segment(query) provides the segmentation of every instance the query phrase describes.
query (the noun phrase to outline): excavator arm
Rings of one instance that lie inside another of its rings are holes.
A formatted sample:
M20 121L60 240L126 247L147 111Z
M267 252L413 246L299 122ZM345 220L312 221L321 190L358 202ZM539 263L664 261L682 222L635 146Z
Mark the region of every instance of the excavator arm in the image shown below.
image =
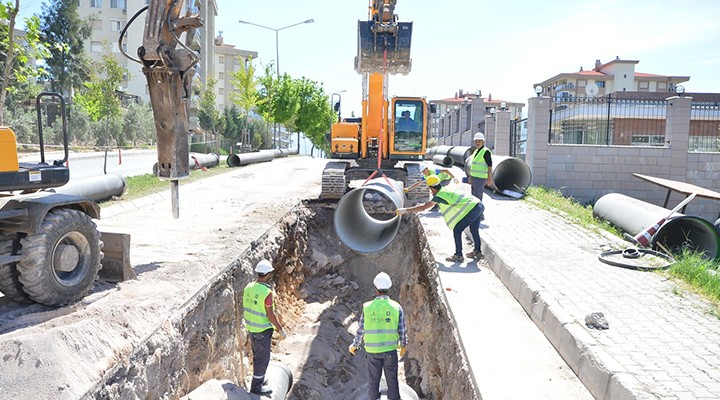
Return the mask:
M355 59L355 70L359 73L371 73L408 74L411 69L410 49L412 32L412 22L399 22L395 10L396 0L370 0L368 21L358 21L358 53Z
M146 77L156 127L158 154L158 177L170 179L171 185L172 212L175 218L179 218L179 190L178 179L189 176L189 150L188 146L189 120L188 112L191 95L191 85L195 72L195 65L199 62L197 29L203 25L198 9L187 5L185 1L173 0L150 0L147 6L136 13L128 23L119 38L120 50L125 31L139 14L147 10L147 14L142 46L138 50L139 60L124 54L129 58L142 64L142 71Z

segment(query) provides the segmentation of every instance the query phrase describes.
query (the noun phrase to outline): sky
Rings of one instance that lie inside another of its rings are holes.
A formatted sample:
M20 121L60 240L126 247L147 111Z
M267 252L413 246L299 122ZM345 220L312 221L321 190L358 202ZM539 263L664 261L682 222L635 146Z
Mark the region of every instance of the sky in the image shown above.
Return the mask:
M401 22L413 22L412 71L407 75L391 75L388 83L390 96L425 96L429 101L451 97L461 89L471 93L481 89L483 97L524 103L535 95L532 85L559 74L592 69L597 59L604 63L616 58L639 61L635 72L691 77L684 85L687 92L720 92L720 0L512 0L500 1L472 0L398 0L395 11ZM357 21L368 19L368 0L216 0L219 10L216 19L216 35L221 31L225 42L240 49L258 52L257 68L276 60L275 31L237 22L242 20L277 29L310 19L315 21L278 31L279 71L295 78L304 77L322 83L326 94L339 93L342 100L342 116L359 115L362 91L362 80L353 67L357 49ZM39 12L42 0L21 0L21 17Z

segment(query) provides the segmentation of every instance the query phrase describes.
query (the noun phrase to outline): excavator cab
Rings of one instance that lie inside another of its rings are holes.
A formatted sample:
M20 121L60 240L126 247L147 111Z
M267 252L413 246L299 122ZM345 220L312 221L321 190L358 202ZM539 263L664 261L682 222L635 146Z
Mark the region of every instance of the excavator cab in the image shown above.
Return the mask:
M412 32L412 22L398 22L398 17L394 12L395 0L371 0L369 21L358 21L358 44L357 55L355 59L355 70L360 73L386 72L390 74L400 74L407 75L411 69L410 53Z
M68 140L64 98L58 93L42 92L36 98L36 109L38 121L39 149L40 162L19 162L18 158L16 138L14 132L9 127L0 127L0 191L18 191L33 192L44 189L62 186L70 180L69 169L65 164L68 158ZM49 110L57 110L56 116L62 119L63 131L64 158L50 163L46 162L42 126L42 108ZM53 102L41 102L45 98L53 98Z
M392 110L391 115L393 116L390 128L390 140L391 146L390 150L391 158L398 159L413 159L417 157L421 158L425 154L427 133L427 102L422 98L400 97L394 97L391 103Z

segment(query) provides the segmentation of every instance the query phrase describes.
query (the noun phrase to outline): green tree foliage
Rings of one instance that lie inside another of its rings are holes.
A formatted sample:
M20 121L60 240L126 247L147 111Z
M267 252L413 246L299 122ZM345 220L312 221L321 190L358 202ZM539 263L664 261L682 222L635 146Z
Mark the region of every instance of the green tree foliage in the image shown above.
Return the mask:
M154 118L151 109L149 105L131 102L124 111L123 124L122 130L125 134L128 144L135 146L147 145L155 142L155 131Z
M90 76L90 63L84 51L84 42L90 37L92 32L91 17L84 19L80 18L77 11L80 3L74 0L48 0L42 6L40 29L42 33L42 41L46 43L55 43L49 48L50 56L45 58L47 68L51 81L51 90L63 93L72 94L75 88L80 87L83 83L88 81Z
M298 89L297 96L299 106L295 120L295 130L305 134L314 146L327 150L328 145L325 136L335 119L335 113L323 88L315 82L302 77L297 84Z
M15 34L16 21L20 6L20 0L0 3L0 19L4 22L0 27L0 125L4 125L5 117L5 111L9 94L21 94L24 90L31 94L35 85L32 84L33 78L44 74L44 69L40 67L34 67L32 60L45 58L49 54L44 44L40 39L40 20L34 16L24 20L26 26L24 36L18 38ZM15 102L18 97L11 97L11 103ZM34 89L35 94L39 91Z
M117 146L125 146L127 139L122 129L121 102L116 92L116 88L122 82L124 70L115 57L111 55L106 54L102 56L102 62L94 64L95 69L92 74L91 80L85 82L81 93L75 96L75 103L85 110L93 123L98 126L94 129L99 145L109 145L112 138ZM104 127L106 129L105 134L101 134Z
M224 130L224 119L222 118L217 106L217 101L215 93L215 88L216 80L211 77L208 81L204 88L200 89L200 97L198 115L199 124L202 129L210 133L214 136L221 134ZM219 152L219 148L215 150Z

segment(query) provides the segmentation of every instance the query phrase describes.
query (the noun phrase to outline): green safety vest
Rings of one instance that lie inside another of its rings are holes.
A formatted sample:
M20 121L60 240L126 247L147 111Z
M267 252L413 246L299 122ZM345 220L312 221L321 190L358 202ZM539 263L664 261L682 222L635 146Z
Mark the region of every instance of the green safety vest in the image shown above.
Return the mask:
M440 172L436 174L442 183L443 182L447 180L451 179L450 175L445 172Z
M470 173L471 177L486 179L488 178L488 166L485 161L485 153L489 151L486 147L484 147L476 152L470 164Z
M252 282L246 286L243 295L243 303L244 317L248 331L252 333L262 332L273 327L267 315L265 307L265 300L272 291L267 285L257 282Z
M444 200L449 204L438 203L439 209L443 216L447 225L452 229L456 226L458 222L468 214L480 201L472 195L468 195L445 188L442 188L435 196Z
M367 353L382 353L398 349L399 336L398 329L399 325L400 305L396 302L388 298L377 298L372 301L366 302L363 306L364 336L364 348Z

